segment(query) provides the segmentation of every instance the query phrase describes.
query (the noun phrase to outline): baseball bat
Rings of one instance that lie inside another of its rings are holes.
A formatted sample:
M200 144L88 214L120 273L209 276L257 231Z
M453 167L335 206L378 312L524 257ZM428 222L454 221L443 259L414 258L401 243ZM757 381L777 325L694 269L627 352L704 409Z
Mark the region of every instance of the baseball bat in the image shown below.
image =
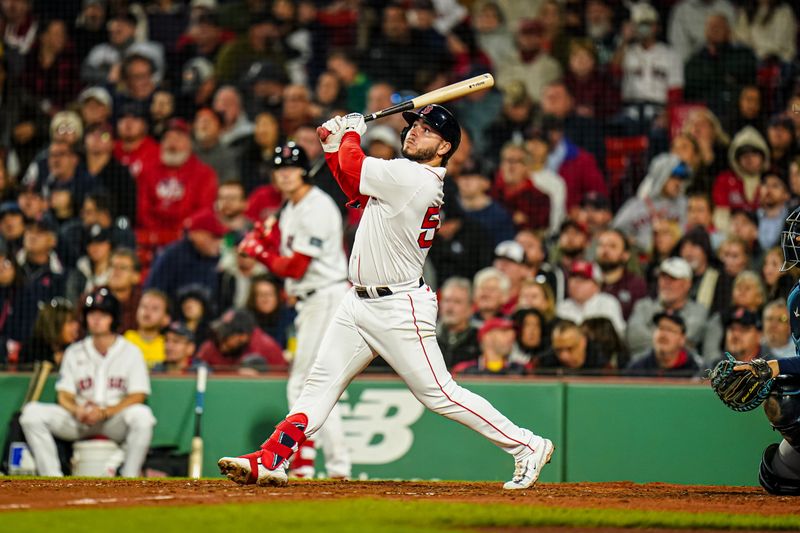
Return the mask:
M427 105L443 103L479 91L485 90L494 86L494 79L491 74L486 73L423 94L412 99L364 116L365 123L398 113L423 107ZM326 128L318 127L317 131L319 138L324 141L330 133Z
M198 367L197 372L195 406L194 433L191 445L191 450L189 458L189 477L193 479L199 479L202 474L203 450L203 440L201 434L201 420L204 409L204 401L208 369L205 365Z
M49 361L36 361L34 364L33 374L28 386L24 400L24 404L34 401L38 401L43 391L47 379L53 367L53 363Z

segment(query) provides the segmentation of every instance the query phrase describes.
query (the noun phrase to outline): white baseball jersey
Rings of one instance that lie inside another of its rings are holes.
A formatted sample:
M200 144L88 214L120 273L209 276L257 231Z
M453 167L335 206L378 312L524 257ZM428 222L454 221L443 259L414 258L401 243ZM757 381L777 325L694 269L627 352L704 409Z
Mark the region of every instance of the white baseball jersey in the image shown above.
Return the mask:
M343 247L343 234L341 213L330 196L315 186L296 204L288 202L281 212L279 222L281 237L281 255L290 256L296 252L313 258L303 277L299 280L286 278L286 290L291 295L302 295L314 290L318 290L347 279L347 262Z
M623 64L624 73L622 87L622 95L623 101L642 101L666 104L669 89L684 87L684 76L683 65L678 55L668 45L658 42L646 50L639 43L631 45L626 48Z
M118 335L105 356L97 352L90 336L69 346L65 352L55 389L76 395L76 402L80 405L90 402L101 407L114 406L128 395L134 393L142 393L149 395L151 391L147 367L141 349Z
M404 159L385 160L367 157L362 164L359 193L370 196L357 231L349 266L349 278L355 285L380 286L406 283L422 277L423 265L439 224L439 211L443 201L443 181L446 168L429 166Z

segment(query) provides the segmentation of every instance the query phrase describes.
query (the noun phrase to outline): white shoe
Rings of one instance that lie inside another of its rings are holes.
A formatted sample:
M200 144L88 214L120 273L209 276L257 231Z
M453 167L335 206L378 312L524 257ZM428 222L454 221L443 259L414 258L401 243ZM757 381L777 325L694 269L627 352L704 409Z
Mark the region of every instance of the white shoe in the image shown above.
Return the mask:
M256 484L260 486L283 486L287 485L288 481L286 470L286 461L274 470L270 470L261 464L259 459L257 465L257 476L255 480L253 478L250 458L242 457L223 457L218 462L220 472L230 480L240 484Z
M542 442L535 452L523 459L515 463L515 471L512 480L505 483L503 488L509 490L516 490L530 488L537 480L543 467L549 462L554 451L554 445L549 439L542 439Z

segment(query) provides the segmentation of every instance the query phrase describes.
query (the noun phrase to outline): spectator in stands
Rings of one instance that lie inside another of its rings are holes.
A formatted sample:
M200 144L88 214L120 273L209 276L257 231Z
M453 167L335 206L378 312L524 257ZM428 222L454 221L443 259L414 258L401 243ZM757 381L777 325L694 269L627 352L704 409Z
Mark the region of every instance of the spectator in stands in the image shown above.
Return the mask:
M260 274L252 277L246 308L255 318L257 326L271 337L285 350L293 333L293 324L296 314L293 308L287 304L282 290L281 281L269 274Z
M693 191L689 190L687 194L686 230L687 234L696 228L702 229L707 235L710 240L711 247L716 248L722 240L724 236L721 232L717 232L713 224L713 209L710 196L706 193L702 191Z
M589 256L594 257L598 236L605 230L610 229L614 216L611 203L607 197L594 191L590 191L584 195L576 212L578 221L585 224L592 241L590 245Z
M758 219L758 243L761 250L766 250L779 244L780 234L783 229L784 222L789 213L789 207L790 193L786 182L781 175L774 171L766 171L761 178L761 187L759 197L760 208L757 213Z
M512 316L516 337L516 344L509 360L520 363L528 369L535 369L543 356L550 350L550 334L548 325L540 311L532 308L519 308Z
M82 7L81 11L77 18L72 32L75 43L77 57L80 62L84 60L92 48L108 40L108 34L106 21L108 13L107 4L101 0L95 0L93 1L84 1Z
M511 214L516 229L545 229L549 227L549 213L550 205L549 198L537 188L529 177L529 167L531 163L531 156L522 144L512 142L503 147L501 154L501 164L499 173L502 181L498 185L498 198L500 202Z
M704 102L713 111L725 119L735 106L741 87L755 79L756 69L756 60L751 50L731 43L731 18L719 13L711 13L706 21L705 40L702 48L690 56L685 68L685 96L687 100Z
M683 236L677 246L677 254L690 265L692 272L692 284L688 298L702 305L711 312L718 311L720 307L720 294L727 285L726 281L720 282L721 273L712 263L714 259L710 238L706 231L701 227L694 227Z
M549 233L556 233L567 215L567 186L563 178L548 167L549 160L551 153L551 147L548 139L544 133L537 129L527 131L525 139L525 146L530 156L530 163L528 167L529 176L535 187L545 194L549 199L550 210L548 230Z
M731 215L729 235L735 235L745 242L750 259L750 263L754 264L761 261L762 249L759 243L759 222L757 213L743 209L733 210Z
M21 76L21 84L35 97L40 99L42 108L51 113L64 108L78 94L78 66L74 46L69 39L67 27L64 20L54 18L42 23L36 43L27 56Z
M634 305L638 300L647 296L647 286L645 280L640 276L630 271L627 266L631 258L629 244L625 235L621 231L614 229L608 229L599 233L597 240L596 261L602 273L602 282L601 287L602 291L615 297L620 303L623 318L627 320L630 316Z
M44 198L43 188L40 184L36 183L29 186L24 186L19 189L17 193L16 202L23 215L26 220L38 220L46 216L50 217L48 201Z
M18 1L4 2L0 7L0 12L4 21L4 29L2 41L11 77L16 78L24 68L26 56L30 53L36 41L36 35L39 28L39 24L32 11L32 0L19 0Z
M537 368L542 369L552 368L569 373L584 370L598 370L607 367L607 358L590 343L585 332L576 324L568 320L560 320L555 324L551 334L551 342L552 352L544 356Z
M485 321L478 331L477 338L480 345L480 356L476 359L465 361L455 365L453 369L453 374L498 375L522 375L525 371L524 366L519 363L510 361L510 357L514 348L515 334L513 322L506 318L492 318Z
M84 164L89 176L93 179L95 187L105 191L111 203L111 216L114 220L119 217L125 217L130 225L136 225L136 202L137 188L128 168L123 165L113 158L114 143L112 129L107 123L97 123L88 127L84 141L85 149L85 157Z
M507 301L502 310L504 315L510 315L512 311L516 308L521 283L526 279L531 278L531 272L525 260L525 251L521 244L513 240L508 240L500 243L495 247L493 266L506 275L510 283Z
M40 107L36 99L25 90L14 85L9 77L8 66L8 56L0 57L0 143L5 147L5 151L8 155L1 158L10 162L13 155L18 161L18 167L14 168L8 164L8 173L14 176L19 175L19 168L26 169L47 137L47 126L49 118Z
M217 269L220 251L221 241L227 229L220 223L215 213L211 209L197 212L188 219L184 236L183 238L167 246L157 258L149 274L145 287L153 287L162 290L172 300L177 300L178 291L185 286L197 283L209 288L214 301L219 285L219 273Z
M55 207L55 201L51 198L56 190L66 190L71 194L72 202L71 208L73 212L77 212L77 206L81 205L86 194L94 188L94 181L80 164L80 158L76 151L76 146L61 140L51 141L47 151L47 157L46 172L39 174L35 172L28 172L23 180L23 186L40 186L46 199L51 200L51 207Z
M693 275L691 267L683 258L672 257L661 262L658 280L658 293L656 298L651 297L640 299L634 306L633 311L628 321L626 334L628 345L632 353L639 353L645 351L651 343L654 326L653 317L658 313L665 310L674 312L680 315L687 327L687 343L690 348L702 354L706 363L718 357L718 348L722 338L722 331L708 322L709 312L704 306L690 299L689 294L691 288Z
M394 99L397 90L395 86L387 81L382 80L380 81L375 81L370 87L367 93L366 108L366 114L373 113L391 106L397 102ZM385 119L383 123L392 127L399 134L407 125L401 114L395 114ZM462 131L462 143L454 156L458 156L464 150L464 136ZM452 164L453 159L449 160ZM451 176L454 173L450 172Z
M149 56L139 52L126 54L120 66L120 75L122 83L119 90L114 93L115 107L121 107L130 102L143 104L149 111L154 103L158 88L156 71L157 67L153 59ZM151 133L158 137L160 132L151 114Z
M459 277L450 277L441 288L440 318L437 324L437 341L442 352L446 366L450 368L462 362L477 360L481 352L478 340L478 329L471 324L472 310L472 295L471 284L468 279Z
M490 264L492 260L492 241L479 223L465 216L464 211L454 197L452 201L447 199L440 211L440 226L434 237L434 241L429 253L428 258L435 270L438 282L442 283L451 276L472 277L480 269Z
M141 282L141 265L136 254L131 248L115 248L111 255L109 275L107 283L108 288L121 305L119 330L123 332L136 329L137 325L136 315L142 293Z
M232 246L223 250L218 266L220 274L220 285L217 300L220 309L232 307L241 308L245 306L250 293L251 279L256 276L268 273L267 267L251 257L237 253L236 246L241 240L240 234L228 234L227 240ZM227 244L224 239L223 244Z
M367 94L371 84L370 78L361 70L357 61L352 53L340 48L332 51L328 54L327 61L327 67L329 71L333 72L343 86L345 94L345 108L349 111L354 112L358 112L365 109Z
M19 355L19 364L23 369L36 361L49 361L57 367L61 364L65 349L80 338L80 332L81 326L74 306L71 301L57 296L48 302L40 302L40 308L34 324L32 335L22 345Z
M718 257L722 264L725 273L733 279L748 267L750 260L748 247L745 241L737 236L731 235L720 246L718 250Z
M757 85L753 84L747 84L742 86L738 98L736 112L731 113L725 125L725 131L729 132L734 135L746 126L751 126L757 130L762 134L766 132L766 125L762 113L763 109L761 91Z
M142 293L136 313L137 328L125 331L124 337L140 349L148 368L151 369L158 364L163 363L165 359L165 351L163 330L170 322L169 306L170 302L166 294L157 289L149 288Z
M152 95L151 102L149 107L150 131L157 139L161 139L167 127L169 121L175 114L175 98L172 93L166 90L156 90Z
M774 355L770 353L762 353L762 324L760 314L743 308L735 308L728 313L725 319L726 332L725 336L724 351L729 353L738 361L748 362L756 358L773 359Z
M253 135L243 141L239 173L251 203L257 203L255 199L267 192L253 193L258 187L267 187L269 192L266 197L271 199L271 204L277 201L277 205L270 206L276 209L280 204L280 195L271 183L274 154L282 138L280 126L275 116L267 112L261 112L255 118ZM260 219L264 219L266 214L259 214Z
M213 338L204 342L197 351L197 358L217 370L235 370L243 374L253 374L270 370L283 370L287 366L280 346L270 337L256 326L254 318L247 311L230 309L211 325Z
M785 301L781 300L773 300L765 306L762 314L763 326L763 342L766 353L777 359L788 357L792 357L796 355L796 348L791 333L788 310Z
M514 226L510 213L502 206L490 197L488 192L491 187L491 180L487 175L473 165L468 165L455 180L458 187L460 203L466 217L478 223L488 236L493 237L493 246L505 240L513 239L515 233Z
M362 139L362 145L368 157L375 157L381 159L390 160L399 157L401 150L401 145L399 137L396 133L390 126L380 125L370 127ZM317 138L317 144L320 144Z
M473 14L472 23L477 43L480 49L488 56L492 66L495 71L502 65L513 59L517 53L514 44L514 36L510 30L507 18L496 2L489 1L474 5L475 10Z
M652 338L652 348L640 354L634 356L626 368L626 374L648 376L690 377L696 375L702 367L702 361L686 344L686 325L683 318L677 312L663 311L656 314L653 319L655 327Z
M299 126L314 121L311 112L311 101L309 89L302 85L288 85L284 90L282 100L282 106L280 118L281 130L287 137L292 137Z
M110 274L110 261L112 249L111 238L111 232L97 224L90 226L85 246L85 254L77 260L75 268L68 271L66 282L66 297L71 301L79 301L80 297L96 289L107 285Z
M585 151L582 159L586 159L587 151L595 160L590 162L580 159L581 164L589 167L583 173L596 170L596 174L603 182L596 162L605 162L605 153L604 132L600 122L593 117L579 115L576 111L576 102L564 81L559 80L551 82L544 87L542 94L539 119L542 130L550 138L551 150L551 157L548 165L550 169L560 174L569 185L574 182L562 170L562 164L577 157L577 154L565 154L559 152L572 145ZM590 183L595 183L596 176L592 175L583 179ZM604 181L603 186L589 188L606 193ZM578 201L585 191L578 191ZM559 132L558 137L554 136L554 132ZM563 142L565 146L558 146Z
M741 4L738 10L734 34L735 40L753 49L758 59L763 60L776 57L785 63L791 63L796 57L797 33L798 29L795 13L787 2L779 0L762 0Z
M728 167L728 149L730 142L730 138L721 125L719 120L714 113L705 107L691 110L683 124L681 132L691 134L698 145L702 164L712 181L710 185L713 185L713 179L721 172L725 171ZM711 193L711 186L707 192ZM681 158L683 160L682 154L678 154Z
M115 83L121 79L121 66L124 58L137 54L149 59L152 67L151 74L155 73L156 77L160 79L163 73L164 61L164 50L161 44L150 41L137 41L135 35L138 21L133 11L121 10L110 16L108 23L108 42L102 42L91 49L81 67L81 79L84 83L92 85L101 85L107 83Z
M540 312L544 321L544 326L549 326L555 318L556 314L556 300L551 287L546 282L535 279L526 279L521 285L517 308L517 310L534 309Z
M736 276L733 283L731 305L736 308L740 307L756 313L761 312L766 302L766 293L762 282L758 274L753 271L745 270Z
M161 372L169 374L183 374L190 370L195 366L194 355L196 351L196 345L193 332L183 323L179 321L172 321L167 327L164 332L164 361L155 365L152 369L152 372Z
M676 50L684 63L688 61L691 55L701 48L706 41L707 29L707 19L714 14L719 14L727 20L729 26L734 24L735 12L733 5L727 0L680 0L671 10L668 28L669 42Z
M249 220L245 215L247 204L245 192L243 186L240 181L236 180L221 181L216 195L215 210L220 221L228 230L232 237L239 235L243 236L245 232L249 230L252 225ZM232 242L227 242L225 248L226 252L234 248Z
M555 248L554 263L561 267L565 272L569 272L571 268L572 263L579 260L585 259L585 254L590 241L588 230L586 226L573 219L568 218L562 223Z
M794 277L789 273L780 271L784 260L783 252L781 248L777 246L766 251L761 270L761 277L765 284L767 299L771 301L775 299L784 300L788 297L795 283Z
M614 13L609 1L605 0L587 0L585 7L585 33L588 38L592 40L598 55L598 62L601 66L605 66L610 63L613 55L617 47L618 38L615 32L614 21Z
M510 289L510 281L504 273L493 267L486 267L477 272L473 279L473 306L475 310L472 320L472 325L478 329L487 319L503 316L502 310L507 302Z
M241 144L245 138L252 134L254 130L254 125L249 119L244 109L240 93L233 85L224 85L216 91L213 101L213 110L222 120L222 129L220 133L219 141L223 148L234 154L239 153Z
M576 101L575 112L578 116L596 118L602 121L618 111L620 104L620 93L619 88L604 68L598 67L596 51L593 42L589 39L573 39L569 44L569 57L568 70L564 79L567 88Z
M552 295L556 296L559 300L563 299L565 287L563 271L558 268L554 268L551 264L547 262L547 252L545 239L542 233L526 229L516 233L515 240L520 243L525 251L525 260L530 272L530 277L539 282L549 284Z
M483 149L483 156L493 163L504 145L513 140L519 140L525 135L532 121L533 115L533 102L528 95L522 81L514 80L505 87L503 93L503 105L502 112L488 128L486 132L486 143Z
M22 248L25 229L25 217L18 203L13 201L8 201L0 205L0 234L7 248L8 256L15 256L18 251Z
M235 83L239 81L253 63L260 61L268 61L278 68L282 70L286 59L282 50L278 27L275 20L266 14L260 14L249 20L249 26L239 37L223 46L217 56L215 66L215 74L221 83Z
M789 114L780 114L772 117L769 122L767 130L767 138L770 150L769 158L772 168L784 175L788 175L789 171L789 167L797 152L797 139L794 122Z
M192 283L182 286L177 292L176 299L176 310L177 318L186 324L189 329L193 332L196 344L200 345L211 336L210 323L217 315L216 309L218 309L217 302L211 299L215 296L209 287L196 283Z
M604 179L597 166L595 159L592 155L576 145L570 137L565 134L565 123L559 118L547 116L543 121L542 126L550 145L550 154L548 158L548 168L562 177L566 185L567 197L566 202L567 216L574 216L573 211L578 205L582 197L588 192L593 191L607 196L607 186Z
M145 167L156 163L159 157L159 145L153 138L148 135L147 116L146 107L140 104L129 102L120 109L117 122L117 140L114 145L114 156L117 161L126 166L134 179L138 179Z
M163 138L159 161L147 166L137 180L138 192L137 224L141 229L179 232L186 220L195 213L213 207L217 188L217 178L212 168L204 164L192 153L190 128L186 122L181 119L172 119Z
M495 66L499 87L504 88L514 80L522 80L525 84L529 96L536 104L541 100L543 88L549 83L559 78L562 70L558 63L544 48L545 28L541 21L534 19L520 20L515 39L517 53L509 60Z
M638 3L630 6L631 16L630 21L623 26L621 43L613 59L613 64L622 71L622 98L623 104L622 117L628 134L647 134L657 119L660 129L666 128L665 106L681 101L684 83L683 62L676 51L670 46L659 41L659 20L658 13L650 4Z
M182 68L193 59L202 58L213 63L217 58L223 46L232 39L233 34L225 29L220 23L219 18L214 10L205 10L192 15L188 27L176 45L175 59L172 65L172 70L179 73Z
M331 71L324 71L318 76L313 96L312 111L312 115L319 121L323 121L330 117L335 115L337 110L345 110L345 91L343 86L337 75Z
M583 323L585 319L600 316L608 318L612 323L617 331L621 336L625 331L625 322L619 302L614 296L601 292L602 274L598 265L586 261L574 261L571 267L567 284L567 292L568 298L558 304L555 312L559 318L569 320L578 324Z
M652 185L654 194L650 197L644 199L636 197L629 200L619 209L611 226L624 232L640 250L648 250L652 249L653 224L656 219L669 221L677 223L679 227L684 227L685 221L687 200L684 192L689 176L689 168L675 157L663 161L659 168L654 170L655 174Z
M769 168L769 149L763 138L754 128L744 127L734 138L729 147L728 154L731 170L723 172L715 180L712 193L712 198L714 205L714 225L719 231L727 232L729 226L731 211L739 208L754 211L758 208L758 199L759 185L761 174Z

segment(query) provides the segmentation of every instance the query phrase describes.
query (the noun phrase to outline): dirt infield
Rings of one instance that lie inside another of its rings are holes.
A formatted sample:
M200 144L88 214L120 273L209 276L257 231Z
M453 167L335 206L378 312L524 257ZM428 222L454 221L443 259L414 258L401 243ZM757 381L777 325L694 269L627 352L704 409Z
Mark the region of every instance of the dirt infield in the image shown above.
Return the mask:
M770 496L758 488L689 486L656 483L638 484L625 482L609 483L579 483L541 484L530 490L515 492L502 491L500 483L385 481L307 481L293 483L284 488L262 488L254 486L239 486L224 480L109 480L69 478L58 480L0 478L0 511L32 509L74 508L235 503L252 503L272 501L276 498L307 501L365 497L385 499L408 499L436 500L485 504L494 502L555 507L686 511L698 512L752 513L765 515L800 514L800 498Z

